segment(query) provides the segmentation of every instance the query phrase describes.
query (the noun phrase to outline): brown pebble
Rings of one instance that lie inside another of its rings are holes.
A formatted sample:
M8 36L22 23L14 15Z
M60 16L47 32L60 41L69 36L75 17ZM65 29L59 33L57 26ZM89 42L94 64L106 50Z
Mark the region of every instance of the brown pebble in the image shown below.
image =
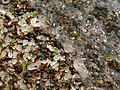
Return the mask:
M7 52L4 50L1 52L0 59L6 56Z
M12 7L8 9L10 10L8 11L13 12L14 10L14 8Z
M17 83L14 83L14 88L18 88L19 87Z
M107 83L112 83L113 82L113 78L111 77L108 78L104 80L106 84Z
M99 85L103 85L104 83L104 81L102 80L98 80L95 82Z

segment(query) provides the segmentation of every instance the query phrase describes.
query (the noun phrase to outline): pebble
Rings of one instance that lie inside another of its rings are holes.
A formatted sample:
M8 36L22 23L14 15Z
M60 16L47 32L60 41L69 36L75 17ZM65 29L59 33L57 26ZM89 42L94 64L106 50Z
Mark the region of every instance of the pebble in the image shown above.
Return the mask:
M12 59L12 62L11 62L13 65L17 63L19 61L16 59Z
M112 83L113 82L113 78L111 77L108 78L104 80L106 83Z
M4 4L7 4L11 1L9 0L2 0L3 5Z
M27 90L27 86L24 84L22 80L21 80L16 83L21 86L19 87L24 90Z
M7 12L6 14L9 18L10 17L11 20L14 19L14 14L13 16L11 12Z
M19 87L17 83L14 83L14 87L17 88Z
M7 52L4 50L1 52L0 59L6 56Z
M43 16L38 17L40 18L35 17L30 20L30 22L33 27L38 27L45 28L46 26L45 21L45 17Z
M23 40L23 46L27 45L28 44L28 40Z
M78 58L74 60L73 65L73 66L77 72L81 75L82 79L85 80L88 76L89 78L89 73L85 65L82 60L78 57L76 57Z
M68 80L68 79L72 78L72 76L70 72L67 72L64 77L64 80Z
M73 52L74 48L72 45L72 44L66 42L66 43L63 44L64 49L66 53L68 53Z
M15 45L14 48L19 51L22 51L22 45Z
M56 55L52 58L55 60L56 60L56 61L61 59L61 55Z
M51 51L55 51L55 48L53 46L49 45L47 45L47 48Z
M1 12L4 16L6 13L6 11L2 8L4 7L0 6L0 14Z
M55 85L51 83L50 80L47 80L45 86L53 86Z
M117 33L117 35L120 39L120 29Z
M1 82L0 80L0 86L4 85L3 84L2 80Z
M10 75L6 72L2 71L0 73L0 77L3 77L8 76Z
M102 85L104 85L104 81L102 80L97 80L96 83L101 86Z
M17 51L13 51L13 58L17 58L16 57L18 53Z
M33 70L36 69L36 68L34 64L31 64L27 66L28 71L29 70Z
M59 63L56 61L51 62L50 64L54 69L58 71L58 69Z
M12 52L8 52L8 57L11 58L13 57L13 53Z
M25 19L21 19L20 21L19 19L18 25L19 25L23 27L27 26L27 21L26 23Z

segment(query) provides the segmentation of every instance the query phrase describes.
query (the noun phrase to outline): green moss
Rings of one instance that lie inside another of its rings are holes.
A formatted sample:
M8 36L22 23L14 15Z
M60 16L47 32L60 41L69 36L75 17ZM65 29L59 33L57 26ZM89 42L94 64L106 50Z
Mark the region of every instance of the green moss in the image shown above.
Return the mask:
M112 55L112 53L110 52L105 52L104 57L106 59L110 59Z
M16 38L11 38L11 42L13 43L16 42Z
M29 72L29 70L27 68L27 64L24 60L23 58L22 60L22 64L21 65L23 69L24 72Z
M64 61L60 61L59 65L60 63L60 66L65 66L66 63Z
M34 12L30 12L30 16L33 17L37 16L36 15L36 13Z
M68 84L69 81L68 80L64 80L63 82L64 84Z
M12 76L12 79L15 83L17 81L17 77L16 76Z
M59 54L59 50L56 49L53 53L54 57L55 56Z
M40 60L44 59L45 57L42 50L40 50L38 54L38 55L40 58Z
M81 36L80 35L80 33L78 32L74 32L71 34L75 37Z

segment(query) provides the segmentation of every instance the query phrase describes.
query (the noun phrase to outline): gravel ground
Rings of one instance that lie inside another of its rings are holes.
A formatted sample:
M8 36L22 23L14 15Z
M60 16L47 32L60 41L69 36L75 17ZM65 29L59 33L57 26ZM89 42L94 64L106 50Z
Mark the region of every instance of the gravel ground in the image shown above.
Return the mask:
M0 0L0 90L120 90L120 0Z

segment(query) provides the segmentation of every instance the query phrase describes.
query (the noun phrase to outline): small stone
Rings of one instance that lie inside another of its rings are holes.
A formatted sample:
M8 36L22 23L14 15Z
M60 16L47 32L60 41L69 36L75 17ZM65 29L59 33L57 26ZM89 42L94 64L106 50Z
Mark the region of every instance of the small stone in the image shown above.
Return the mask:
M73 52L74 48L72 45L72 44L66 42L66 43L63 44L64 49L66 53L68 53Z
M4 16L6 13L6 12L1 6L0 9L0 14L1 12Z
M21 80L16 83L21 86L19 87L24 90L27 90L27 86L24 84L22 80Z
M7 12L6 14L9 18L10 16L10 19L14 19L14 14L13 16L11 12Z
M11 1L9 0L2 0L3 5L4 4L7 4Z
M23 40L23 46L27 45L28 44L28 40Z
M0 77L4 77L9 76L9 74L3 71L0 72Z
M11 58L13 57L13 53L12 52L8 52L8 57Z
M19 87L17 83L14 83L14 88L18 88Z
M68 80L68 79L72 78L72 76L70 72L69 72L65 74L64 79L64 80Z
M53 46L49 45L47 45L47 48L51 51L55 51L55 48Z
M59 63L58 63L55 61L54 61L50 63L53 69L54 68L57 72L58 70Z
M112 83L113 82L113 78L111 77L108 78L104 80L106 83Z
M101 86L105 83L104 82L103 80L97 80L96 83Z
M27 84L27 87L30 88L32 87L31 84Z
M53 86L55 85L51 83L50 80L47 80L45 86Z
M29 70L33 70L36 69L34 64L31 64L27 66L28 71Z
M55 74L55 76L59 81L60 78L60 74Z
M82 57L81 60L78 56L75 61L74 59L73 66L77 72L81 75L82 79L84 80L88 77L90 76L89 72L86 67L82 60Z
M26 23L25 19L21 19L20 21L19 19L18 25L19 25L23 27L27 26L27 21Z
M32 18L30 22L33 27L40 27L45 28L46 26L45 21L45 17L44 16L40 16L39 18L36 17Z
M3 84L1 80L0 82L0 86L4 85Z
M55 60L56 60L56 61L61 59L61 55L56 55L52 58Z
M1 52L0 59L6 56L7 52L4 50Z
M13 51L13 58L16 58L18 53L15 51Z
M12 63L13 65L17 63L19 61L16 59L12 59Z
M117 36L120 37L120 29L117 33Z
M22 51L22 45L15 45L14 48L19 51Z

